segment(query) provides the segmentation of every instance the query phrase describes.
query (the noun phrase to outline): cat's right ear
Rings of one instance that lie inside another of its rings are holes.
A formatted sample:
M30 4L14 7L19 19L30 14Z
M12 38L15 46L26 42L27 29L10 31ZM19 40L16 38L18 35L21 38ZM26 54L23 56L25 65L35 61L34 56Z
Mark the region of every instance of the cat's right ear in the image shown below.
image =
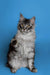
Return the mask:
M23 21L24 17L20 12L20 21Z

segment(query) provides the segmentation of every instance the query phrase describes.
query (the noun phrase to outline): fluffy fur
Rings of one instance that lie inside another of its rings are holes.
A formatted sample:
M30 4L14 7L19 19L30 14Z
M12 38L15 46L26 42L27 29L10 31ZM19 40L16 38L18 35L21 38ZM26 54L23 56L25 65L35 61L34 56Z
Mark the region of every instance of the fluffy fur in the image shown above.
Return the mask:
M37 69L35 69L34 64L35 48L35 32L34 27L33 25L31 31L27 32L27 33L23 31L24 33L21 32L19 28L18 31L16 35L11 41L8 54L8 59L7 66L9 66L11 70L12 73L13 71L13 73L17 71L19 68L23 67L27 67L30 71L35 72L37 72ZM22 22L24 18L23 19L23 15L20 15L21 19L20 18L19 24L21 20L21 22ZM30 22L34 23L32 20ZM34 18L33 19L34 21ZM24 24L25 24L25 23L24 22Z

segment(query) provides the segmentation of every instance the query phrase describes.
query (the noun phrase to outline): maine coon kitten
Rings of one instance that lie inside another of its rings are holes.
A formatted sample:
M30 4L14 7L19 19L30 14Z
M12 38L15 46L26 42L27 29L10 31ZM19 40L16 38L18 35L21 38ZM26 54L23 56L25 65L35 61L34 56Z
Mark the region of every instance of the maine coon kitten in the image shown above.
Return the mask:
M11 69L11 73L12 71L13 73L17 71L18 69L22 67L26 67L32 72L37 72L37 70L34 66L34 62L35 50L35 29L34 31L35 25L35 17L34 17L30 19L28 19L24 18L22 14L20 14L20 19L18 25L18 31L16 35L11 41L8 54L8 59L7 66Z

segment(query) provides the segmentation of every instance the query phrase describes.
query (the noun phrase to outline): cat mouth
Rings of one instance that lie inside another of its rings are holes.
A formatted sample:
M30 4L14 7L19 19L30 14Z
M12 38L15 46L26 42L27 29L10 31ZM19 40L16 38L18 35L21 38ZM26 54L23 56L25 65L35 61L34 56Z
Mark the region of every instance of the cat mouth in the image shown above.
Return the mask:
M19 31L23 34L29 33L28 32L28 31Z

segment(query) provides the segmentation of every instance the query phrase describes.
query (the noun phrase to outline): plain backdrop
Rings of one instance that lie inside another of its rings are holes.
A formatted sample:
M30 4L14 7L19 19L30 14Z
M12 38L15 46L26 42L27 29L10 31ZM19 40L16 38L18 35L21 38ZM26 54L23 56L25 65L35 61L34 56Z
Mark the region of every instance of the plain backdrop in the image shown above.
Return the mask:
M50 0L0 0L0 75L50 75ZM10 69L5 66L5 65L7 61L7 53L9 48L9 44L14 35L17 33L17 25L19 20L20 14L21 13L23 14L25 18L32 18L34 16L36 17L35 26L36 37L35 44L35 53L36 51L35 60L35 66L38 70L38 71L37 73L33 73L28 70L29 69L23 68L19 69L15 74L10 72Z

